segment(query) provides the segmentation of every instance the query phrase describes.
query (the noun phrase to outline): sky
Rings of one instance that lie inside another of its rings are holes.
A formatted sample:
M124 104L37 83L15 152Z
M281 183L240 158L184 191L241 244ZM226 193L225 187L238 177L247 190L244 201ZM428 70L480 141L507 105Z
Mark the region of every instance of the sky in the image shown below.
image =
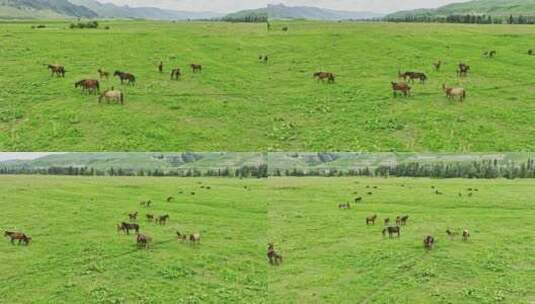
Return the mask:
M225 13L246 9L258 8L270 4L277 4L282 3L289 6L313 6L332 9L356 11L371 11L379 13L388 13L403 10L419 8L433 8L456 2L466 2L470 0L97 0L101 2L109 2L120 5L141 6L148 6L179 10L194 11L207 11Z
M29 160L34 159L48 155L53 154L57 154L59 153L41 152L0 152L0 161L13 160Z

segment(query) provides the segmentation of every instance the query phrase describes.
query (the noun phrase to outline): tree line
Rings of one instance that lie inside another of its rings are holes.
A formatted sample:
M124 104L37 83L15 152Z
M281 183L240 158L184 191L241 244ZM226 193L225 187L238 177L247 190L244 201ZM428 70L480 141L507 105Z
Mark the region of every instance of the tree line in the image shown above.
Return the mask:
M521 15L517 16L510 15L509 17L503 17L487 15L463 14L459 14L455 15L441 16L417 15L409 15L401 17L385 17L382 21L393 22L425 23L452 23L475 24L505 24L503 23L512 24L535 24L535 16L525 16Z
M228 177L251 178L264 178L268 176L267 171L267 165L262 164L255 166L243 166L235 168L226 167L222 168L199 169L195 168L159 169L128 169L111 167L106 169L97 169L90 167L81 167L67 166L63 167L57 166L42 168L14 167L4 166L0 167L0 175L16 175L20 174L25 175L56 175L79 176L142 176L165 177Z
M442 178L478 178L487 179L504 178L508 179L525 178L535 178L535 162L532 158L524 162L516 162L512 161L504 162L496 159L494 160L487 160L464 162L437 162L431 163L411 162L388 165L383 165L372 168L368 167L343 169L337 168L316 168L312 169L294 168L285 169L275 168L270 172L270 176L294 176L298 177L311 176L333 177L352 176L398 177L419 177Z

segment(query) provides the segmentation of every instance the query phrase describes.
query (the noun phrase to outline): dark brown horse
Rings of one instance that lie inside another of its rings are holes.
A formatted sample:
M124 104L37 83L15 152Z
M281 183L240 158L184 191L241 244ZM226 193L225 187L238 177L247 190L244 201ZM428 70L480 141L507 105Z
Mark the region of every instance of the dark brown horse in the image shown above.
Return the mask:
M433 237L429 235L430 236L425 237L423 241L425 249L431 250L432 249L435 242L434 238Z
M138 234L136 238L136 242L138 247L143 248L149 248L149 245L152 240L152 238L148 236L142 234Z
M357 203L362 201L362 197L358 197L354 199L354 202Z
M5 237L9 237L10 239L11 244L14 244L14 241L18 241L19 246L21 243L21 242L25 245L29 245L30 242L32 238L23 233L19 232L17 232L5 231L4 235Z
M125 81L127 81L127 84L130 85L135 85L136 79L134 75L129 73L119 71L115 71L114 76L119 77L121 84L124 84Z
M314 78L318 80L316 81L323 81L327 80L328 83L334 83L336 78L336 76L334 73L328 72L315 72L313 75Z
M158 71L161 73L163 73L163 62L160 62L158 66Z
M163 216L159 216L157 222L161 225L165 225L168 219L169 219L169 215L161 215Z
M144 207L150 207L151 203L152 203L151 200L147 200L149 201L144 201L140 202L140 205Z
M458 67L457 74L458 77L466 77L471 68L470 66L463 63L460 63Z
M130 230L134 230L137 233L139 233L140 226L138 224L132 223L127 223L123 222L118 226L118 230L120 230L124 232L128 235Z
M400 227L398 226L390 226L385 228L384 228L382 232L383 236L387 235L386 234L387 231L389 235L389 238L394 238L392 237L396 234L399 239L400 235Z
M171 80L179 80L180 76L181 76L181 72L180 68L176 68L172 70L171 75Z
M342 203L344 204L340 204L338 205L339 209L350 209L351 207L352 206L348 203Z
M279 265L283 262L283 258L282 255L281 255L275 251L274 246L271 242L268 246L267 256L270 264L273 265Z
M385 218L384 220L384 224L385 226L389 225L390 221L390 218Z
M136 212L128 214L129 218L131 221L135 221L137 218L138 213L136 210Z
M202 72L202 65L198 64L190 64L190 66L192 69L193 73L200 72Z
M403 79L406 80L408 79L410 82L414 82L414 80L420 80L420 83L424 84L427 79L427 77L424 73L418 72L410 72L401 73L399 70L398 75L398 77Z
M374 225L377 218L377 215L376 214L372 216L368 216L366 219L366 224L368 225L372 224Z
M51 76L57 75L55 76L59 77L65 77L66 70L65 69L63 66L56 64L48 64L47 67L51 72Z
M100 84L98 80L89 79L85 79L79 81L75 83L75 88L81 87L82 88L82 92L86 92L89 94L97 94L100 90Z
M407 84L403 82L398 83L394 82L391 82L393 92L393 96L396 97L397 97L397 92L402 92L405 97L410 96L411 94L411 87Z

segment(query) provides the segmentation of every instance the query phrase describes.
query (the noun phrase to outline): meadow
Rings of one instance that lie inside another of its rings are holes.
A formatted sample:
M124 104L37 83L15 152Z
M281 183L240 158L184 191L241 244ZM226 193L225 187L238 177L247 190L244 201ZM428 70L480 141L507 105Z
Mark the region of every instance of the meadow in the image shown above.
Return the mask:
M533 26L366 23L346 22L276 21L268 33L265 24L241 24L198 22L102 21L100 29L69 29L69 22L35 21L31 22L1 22L0 27L2 64L0 70L0 150L13 151L323 151L515 151L535 149L533 138L535 125L532 71L535 67L535 57L526 53L533 47ZM95 96L84 95L74 87L74 81L86 78L97 78L97 68L127 71L138 77L136 87L121 86L117 79L102 80L102 88L118 87L125 92L125 106L98 104ZM399 69L425 72L430 78L426 85L414 84L412 98L392 98L390 82L397 79ZM449 101L441 90L443 84L465 87L468 94L465 104ZM51 77L43 64L60 63L68 69L65 79ZM311 73L322 70L337 74L336 84L317 83ZM460 61L471 65L472 69L467 78L457 79L456 70ZM184 77L178 81L169 80L170 69L182 67ZM187 66L191 63L203 64L203 73L193 74ZM432 63L440 60L444 62L441 72L433 72ZM497 50L497 56L491 59L481 56L487 50ZM260 54L269 54L269 64L263 64L257 59ZM158 73L157 64L164 61L164 73ZM46 24L46 29L31 29L36 24ZM289 32L280 31L283 26L289 26Z
M29 246L10 245L8 239L3 238L0 247L0 303L261 303L265 302L267 287L267 265L265 261L266 231L266 185L257 180L221 179L81 178L22 176L1 176L0 181L2 187L0 228L27 232L33 239ZM137 249L134 235L127 236L117 232L116 225L123 220L129 222L127 214L139 210L138 222L142 232L154 238L149 249ZM176 239L175 231L201 234L201 244L193 245ZM145 218L146 213L171 215L167 225L163 226L148 222ZM154 202L150 208L140 208L140 201L150 199ZM176 199L166 203L166 198L172 195Z
M25 231L34 239L29 246L12 245L4 238L0 247L0 303L379 303L502 303L529 304L535 300L533 277L535 266L535 241L533 235L533 211L534 180L443 180L399 178L277 178L261 179L105 177L0 176L3 191L0 197L0 229ZM136 209L139 213L140 230L154 239L149 249L136 249L134 236L117 233L115 225ZM402 213L411 216L399 239L384 238L381 233L383 217L394 218ZM266 256L266 244L272 241L284 260L280 266L269 266ZM191 245L175 239L176 230L184 232L201 232L200 245ZM145 213L170 214L170 220L165 227L145 221ZM470 229L471 240L448 239L445 229ZM429 233L436 238L436 246L428 252L423 248L422 239ZM361 195L364 201L348 210L339 209L337 204L349 202ZM379 215L376 224L367 226L364 218L373 214ZM153 207L143 209L138 202L149 199L153 201ZM168 203L165 199L171 195L176 199ZM444 195L434 194L437 189Z

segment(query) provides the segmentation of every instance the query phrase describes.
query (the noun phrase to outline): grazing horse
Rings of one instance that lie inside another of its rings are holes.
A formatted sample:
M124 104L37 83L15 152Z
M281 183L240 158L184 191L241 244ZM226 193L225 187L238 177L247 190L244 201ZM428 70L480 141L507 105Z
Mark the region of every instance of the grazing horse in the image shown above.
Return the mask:
M434 63L433 64L434 70L438 72L438 70L439 72L442 65L442 61L439 60L438 62Z
M443 195L443 193L438 190L436 190L435 193L437 195Z
M409 216L405 215L406 216L401 216L399 221L400 223L400 225L406 225L406 224L408 220Z
M98 80L89 79L85 79L79 81L75 83L75 88L81 87L83 92L85 91L89 94L93 94L91 93L97 94L100 90L100 85Z
M152 214L146 214L146 217L149 222L155 221L154 220L154 215Z
M148 236L142 234L138 234L136 238L136 242L138 247L145 248L149 248L149 245L152 240L152 238Z
M117 90L113 90L113 86L111 90L107 90L100 94L99 99L99 103L101 103L104 98L107 102L109 104L111 100L112 100L123 105L124 105L124 95L121 91Z
M455 99L455 97L458 97L460 102L463 103L466 97L466 90L463 88L451 88L446 86L446 84L443 84L443 90L446 95L450 100Z
M172 70L171 75L171 80L179 80L180 76L181 76L181 72L180 68L176 68Z
M177 239L180 240L184 241L187 240L187 236L186 234L182 234L178 231L176 231Z
M134 223L127 223L123 222L119 225L118 226L118 231L122 231L126 232L127 235L129 235L129 231L131 230L135 230L136 233L139 233L140 226L138 224Z
M354 202L357 203L362 201L362 197L358 197L354 199Z
M464 231L463 229L463 232L462 237L463 241L467 241L470 237L470 235L469 231L465 229Z
M384 221L384 225L387 226L390 222L390 218L385 218Z
M403 82L398 83L394 82L391 82L393 92L393 96L396 97L397 97L397 93L398 91L404 93L402 94L406 97L411 95L411 87L407 84Z
M4 235L5 236L9 237L10 239L11 244L14 244L14 241L17 240L19 246L21 243L21 242L25 245L29 245L29 244L32 239L32 238L23 233L17 232L12 232L6 231Z
M119 71L115 71L114 76L120 77L119 78L122 84L124 84L125 81L127 81L127 84L130 85L135 85L136 79L134 75L129 73Z
M376 214L372 216L368 216L366 219L366 224L368 225L373 224L374 226L375 222L376 218L377 220L377 216Z
M65 77L65 74L66 72L64 67L60 65L56 64L48 64L47 67L51 72L51 76L57 75L55 76L59 77Z
M403 79L406 80L408 79L409 81L414 83L415 78L416 79L420 80L420 83L424 84L427 79L427 77L424 73L418 72L409 72L401 73L399 70L398 75L398 77Z
M398 226L391 226L384 228L382 232L383 236L387 235L386 234L387 231L389 235L389 238L393 238L393 235L396 234L397 234L398 239L400 236L400 227Z
M202 72L202 65L198 64L190 64L190 66L192 69L193 73L200 72Z
M463 63L460 63L457 72L457 76L460 77L466 77L471 68L470 67L470 66Z
M169 215L163 215L158 217L157 222L161 225L165 225L168 219L169 219Z
M424 238L423 242L426 249L430 250L432 249L435 242L434 238L432 236L428 235L428 236Z
M191 233L189 237L189 241L194 244L198 244L200 241L201 237L199 233Z
M140 204L141 206L146 207L150 207L151 203L152 203L151 200L147 200L149 201L141 201Z
M158 66L158 71L161 73L163 73L163 62L160 62Z
M459 233L451 230L449 229L446 230L447 235L451 238L449 239L453 239L457 236L458 236Z
M137 218L138 213L137 211L134 213L128 214L129 218L131 221L135 221Z
M328 72L315 72L313 75L313 77L319 81L325 81L326 78L328 82L329 83L334 83L336 78L336 76L334 73Z
M345 204L340 204L338 205L339 209L350 209L351 207L352 206L348 203L343 203Z
M484 52L484 54L483 55L488 58L492 58L496 56L497 52L494 50L489 51Z
M274 246L271 242L268 246L267 256L271 265L280 265L283 261L283 257L275 251Z
M99 75L100 79L107 78L105 79L109 79L110 73L101 69L98 69L97 71Z

